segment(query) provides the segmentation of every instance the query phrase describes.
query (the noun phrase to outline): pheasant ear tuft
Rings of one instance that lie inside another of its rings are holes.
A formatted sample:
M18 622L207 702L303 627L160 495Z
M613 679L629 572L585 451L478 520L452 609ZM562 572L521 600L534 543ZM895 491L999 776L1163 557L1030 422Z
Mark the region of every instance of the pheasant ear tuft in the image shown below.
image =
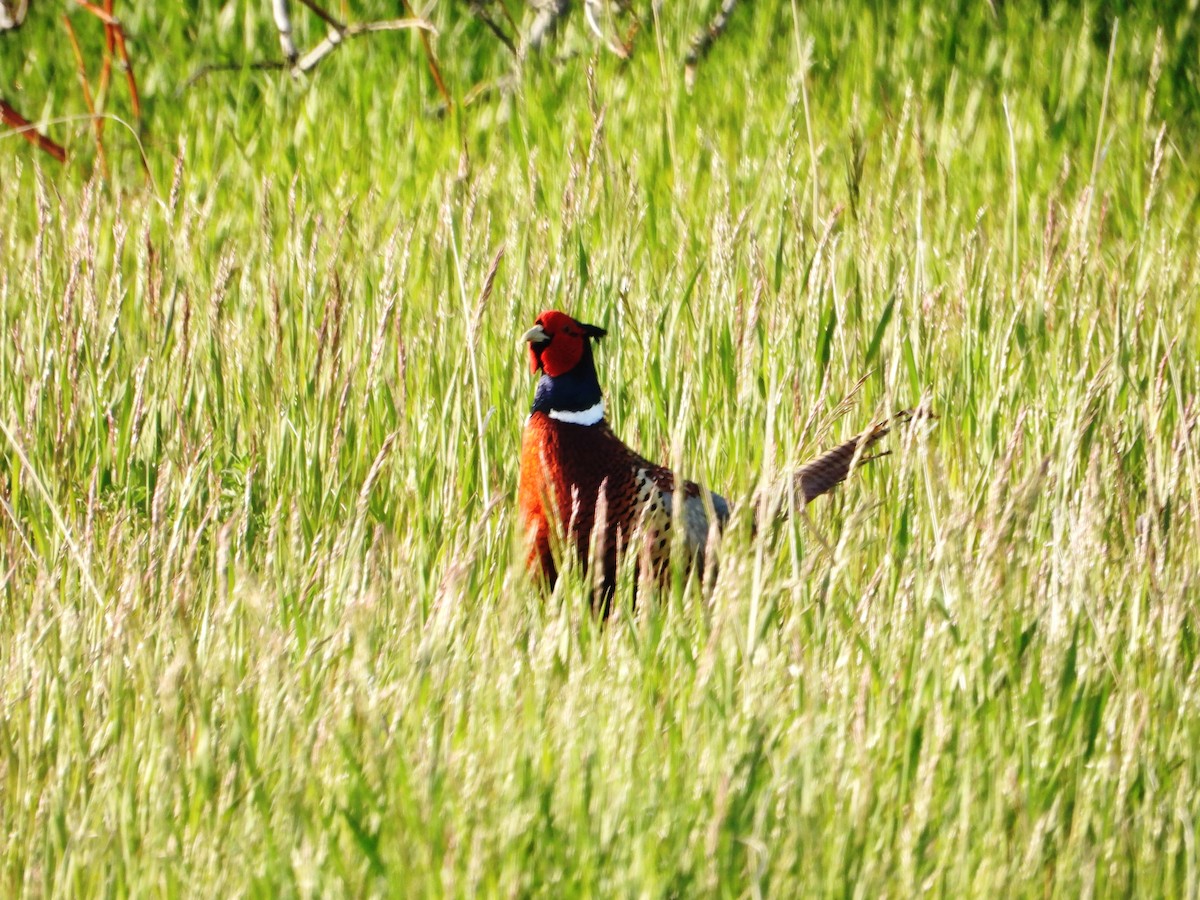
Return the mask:
M605 337L607 333L606 329L593 325L581 323L582 328L585 336L590 338L599 339Z

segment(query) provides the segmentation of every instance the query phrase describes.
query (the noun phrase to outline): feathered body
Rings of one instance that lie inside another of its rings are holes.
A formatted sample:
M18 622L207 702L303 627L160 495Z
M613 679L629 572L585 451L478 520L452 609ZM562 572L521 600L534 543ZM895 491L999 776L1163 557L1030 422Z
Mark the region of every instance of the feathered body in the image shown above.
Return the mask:
M602 329L580 323L558 310L543 313L523 339L529 344L531 371L541 373L522 441L519 511L528 547L528 564L552 587L558 575L557 552L573 552L584 568L593 560L603 566L601 580L606 608L615 583L618 561L634 535L640 535L639 562L661 572L668 559L673 523L681 524L683 546L694 559L702 560L709 536L711 511L722 528L731 514L728 501L690 481L681 481L667 468L650 462L624 444L608 426L590 342L606 334ZM856 455L888 433L889 425L880 424L798 469L792 482L797 503L807 503L845 479Z
M678 485L672 472L641 457L615 436L606 419L590 341L604 335L604 330L577 322L559 311L545 312L524 339L529 342L531 370L541 373L523 440L519 494L520 517L528 540L528 561L552 586L557 577L556 541L571 547L584 567L593 558L603 566L602 582L606 595L612 592L619 558L636 532L644 542L639 549L644 561L658 571L667 560L677 501L683 504L679 517L689 553L701 555L708 538L708 516L699 486L689 481ZM722 525L730 510L723 497L710 493L710 503Z
M520 514L530 539L529 564L540 569L550 585L558 577L553 542L560 537L571 545L584 565L592 558L603 565L603 583L607 587L614 583L619 556L636 530L643 536L643 560L658 571L668 560L675 503L683 501L681 520L686 548L699 557L708 539L709 521L700 486L687 480L677 489L675 476L669 469L649 462L626 446L603 419L594 426L558 421L545 412L534 411L525 428L521 457ZM728 519L729 507L724 498L710 493L712 507L721 525Z

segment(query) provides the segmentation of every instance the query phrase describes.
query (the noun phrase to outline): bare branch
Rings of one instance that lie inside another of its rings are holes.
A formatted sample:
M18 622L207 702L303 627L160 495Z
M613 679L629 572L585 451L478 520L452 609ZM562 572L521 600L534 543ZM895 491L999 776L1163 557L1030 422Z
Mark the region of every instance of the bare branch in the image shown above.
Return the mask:
M689 92L694 84L696 69L698 65L710 51L714 43L724 32L728 26L729 20L739 0L722 0L721 8L706 29L698 33L693 39L689 50L685 58L685 82Z
M320 7L312 0L301 0L299 1L313 12L329 26L333 29L344 31L346 27L344 23L339 21Z
M389 20L378 20L367 22L350 24L345 30L345 37L354 37L369 33L416 29L428 34L438 34L436 27L429 21L416 17Z
M279 35L281 48L285 58L290 62L294 62L299 55L292 38L292 28L288 0L272 0L272 5L275 22Z
M436 33L435 27L428 21L415 17L348 24L340 28L331 28L324 39L299 58L287 60L263 60L246 63L232 61L206 64L198 68L182 86L181 91L193 86L214 72L237 71L247 68L254 70L275 70L290 69L294 76L310 71L346 40L372 33L419 29L423 35L428 32ZM311 8L311 4L301 0Z
M506 0L496 0L504 14L504 16L508 23L515 33L519 34L519 26L508 7Z
M514 42L493 18L480 0L472 0L470 7L473 12L485 25L516 57L520 55Z
M200 66L186 81L178 93L197 84L212 73L223 72L240 71L244 68L255 70L281 70L290 68L291 64L285 60L264 60L247 63L239 62L206 63Z
M584 17L590 29L606 48L622 59L629 59L629 53L627 49L615 40L606 36L599 23L598 15L604 13L601 0L584 0Z
M313 68L326 56L342 43L344 32L336 29L330 29L325 39L301 56L292 69L292 74L295 75L309 71Z
M560 21L567 13L570 7L570 0L531 0L537 8L537 14L531 27L528 42L528 46L536 51L540 49L549 36L555 32Z
M26 17L28 9L28 0L0 0L0 31L14 30L22 25Z
M436 31L431 23L418 18L406 18L402 19L384 20L350 24L341 30L331 29L323 40L302 56L296 63L293 69L293 74L305 73L311 70L345 40L366 34L389 31L419 29L423 33Z

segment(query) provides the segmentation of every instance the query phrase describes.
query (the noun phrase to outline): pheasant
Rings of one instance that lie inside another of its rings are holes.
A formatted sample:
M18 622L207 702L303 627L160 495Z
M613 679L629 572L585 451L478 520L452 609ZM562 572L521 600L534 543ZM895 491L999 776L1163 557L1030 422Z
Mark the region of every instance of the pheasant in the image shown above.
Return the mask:
M727 499L690 481L680 481L670 469L650 462L622 442L608 424L590 342L606 336L605 329L579 322L559 310L543 312L521 339L527 343L531 372L541 372L522 442L518 508L528 547L527 565L552 588L558 576L553 534L564 538L564 553L573 550L585 569L592 555L603 568L600 579L606 613L614 590L619 556L624 553L632 536L640 530L643 541L640 560L661 574L668 560L674 522L683 529L682 544L693 558L702 562L710 531L710 514L723 529L731 514ZM846 478L857 453L887 435L891 425L885 421L798 468L793 480L797 498L806 503L830 490ZM896 418L905 422L911 415L902 411Z

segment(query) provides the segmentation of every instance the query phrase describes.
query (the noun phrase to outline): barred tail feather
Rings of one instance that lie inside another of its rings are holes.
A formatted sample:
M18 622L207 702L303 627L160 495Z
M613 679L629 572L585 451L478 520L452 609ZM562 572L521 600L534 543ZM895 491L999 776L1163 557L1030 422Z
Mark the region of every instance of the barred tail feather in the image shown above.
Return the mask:
M902 410L889 420L875 425L867 431L816 458L798 469L794 477L794 486L797 492L797 499L802 498L805 504L830 491L848 477L856 454L865 451L888 434L894 425L907 423L913 416L909 410ZM875 454L859 456L859 464L887 455L889 451Z

